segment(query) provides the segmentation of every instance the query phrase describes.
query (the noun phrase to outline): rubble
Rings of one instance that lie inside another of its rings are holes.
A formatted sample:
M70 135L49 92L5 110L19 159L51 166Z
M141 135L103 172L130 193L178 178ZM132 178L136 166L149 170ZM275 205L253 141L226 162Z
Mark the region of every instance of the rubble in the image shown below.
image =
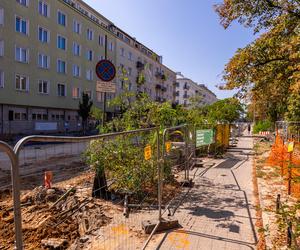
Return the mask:
M27 193L21 197L22 211L23 241L24 240L24 249L66 249L72 245L81 244L89 241L89 234L91 234L96 230L110 222L111 218L106 216L102 201L91 198L91 182L86 183L87 177L83 183L71 183L71 185L65 185L53 187L50 189L40 186ZM13 216L12 199L8 200L0 201L0 249L5 250L12 249L14 244L14 220Z

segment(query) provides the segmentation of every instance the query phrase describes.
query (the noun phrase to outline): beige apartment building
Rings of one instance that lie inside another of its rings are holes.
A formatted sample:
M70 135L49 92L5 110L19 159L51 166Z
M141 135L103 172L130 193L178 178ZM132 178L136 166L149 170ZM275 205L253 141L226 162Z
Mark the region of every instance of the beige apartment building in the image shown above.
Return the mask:
M208 105L213 103L217 101L218 100L215 94L210 90L203 84L199 84L188 78L187 78L180 74L178 74L177 77L175 91L174 95L175 97L175 103L181 105L183 105L187 107L191 104L191 98L194 97L199 97L199 105L202 106Z
M176 77L175 73L162 64L162 58L132 37L118 28L111 22L81 0L0 0L0 134L17 134L52 133L81 130L81 123L77 111L82 92L88 93L92 99L95 106L103 109L104 103L104 93L96 92L97 77L95 73L95 67L98 61L106 58L115 64L117 68L124 67L127 71L131 90L137 92L146 92L154 99L158 101L173 100L173 87ZM107 101L120 93L123 89L121 80L116 77L117 90L116 94L107 94ZM114 117L115 109L107 108L107 118ZM137 79L142 74L144 79L141 84Z

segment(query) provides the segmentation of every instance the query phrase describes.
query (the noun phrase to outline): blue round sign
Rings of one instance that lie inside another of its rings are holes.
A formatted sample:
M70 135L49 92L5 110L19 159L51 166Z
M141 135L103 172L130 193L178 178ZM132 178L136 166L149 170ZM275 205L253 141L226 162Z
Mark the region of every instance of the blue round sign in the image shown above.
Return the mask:
M100 79L105 82L109 82L112 81L115 77L116 73L116 69L112 62L111 62L107 60L102 60L98 62L96 66L96 73L99 79Z

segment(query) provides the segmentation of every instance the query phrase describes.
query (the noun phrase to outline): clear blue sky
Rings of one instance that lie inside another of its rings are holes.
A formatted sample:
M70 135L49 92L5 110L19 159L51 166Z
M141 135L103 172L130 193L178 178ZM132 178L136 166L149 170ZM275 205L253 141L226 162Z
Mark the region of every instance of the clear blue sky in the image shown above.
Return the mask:
M170 68L175 71L180 71L187 77L199 83L203 83L216 93L219 98L231 97L233 92L219 90L214 86L221 82L221 75L225 65L237 49L243 47L255 39L251 30L245 28L238 24L233 25L225 31L219 23L219 19L212 6L222 0L129 0L83 0L98 11L116 25L159 54L163 56L163 62Z

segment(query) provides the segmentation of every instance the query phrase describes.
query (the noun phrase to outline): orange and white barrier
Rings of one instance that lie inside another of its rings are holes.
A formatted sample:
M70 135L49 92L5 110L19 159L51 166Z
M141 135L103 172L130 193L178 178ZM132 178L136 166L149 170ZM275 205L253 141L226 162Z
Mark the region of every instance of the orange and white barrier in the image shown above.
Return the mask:
M258 133L260 134L258 135L270 135L270 131L262 131Z

